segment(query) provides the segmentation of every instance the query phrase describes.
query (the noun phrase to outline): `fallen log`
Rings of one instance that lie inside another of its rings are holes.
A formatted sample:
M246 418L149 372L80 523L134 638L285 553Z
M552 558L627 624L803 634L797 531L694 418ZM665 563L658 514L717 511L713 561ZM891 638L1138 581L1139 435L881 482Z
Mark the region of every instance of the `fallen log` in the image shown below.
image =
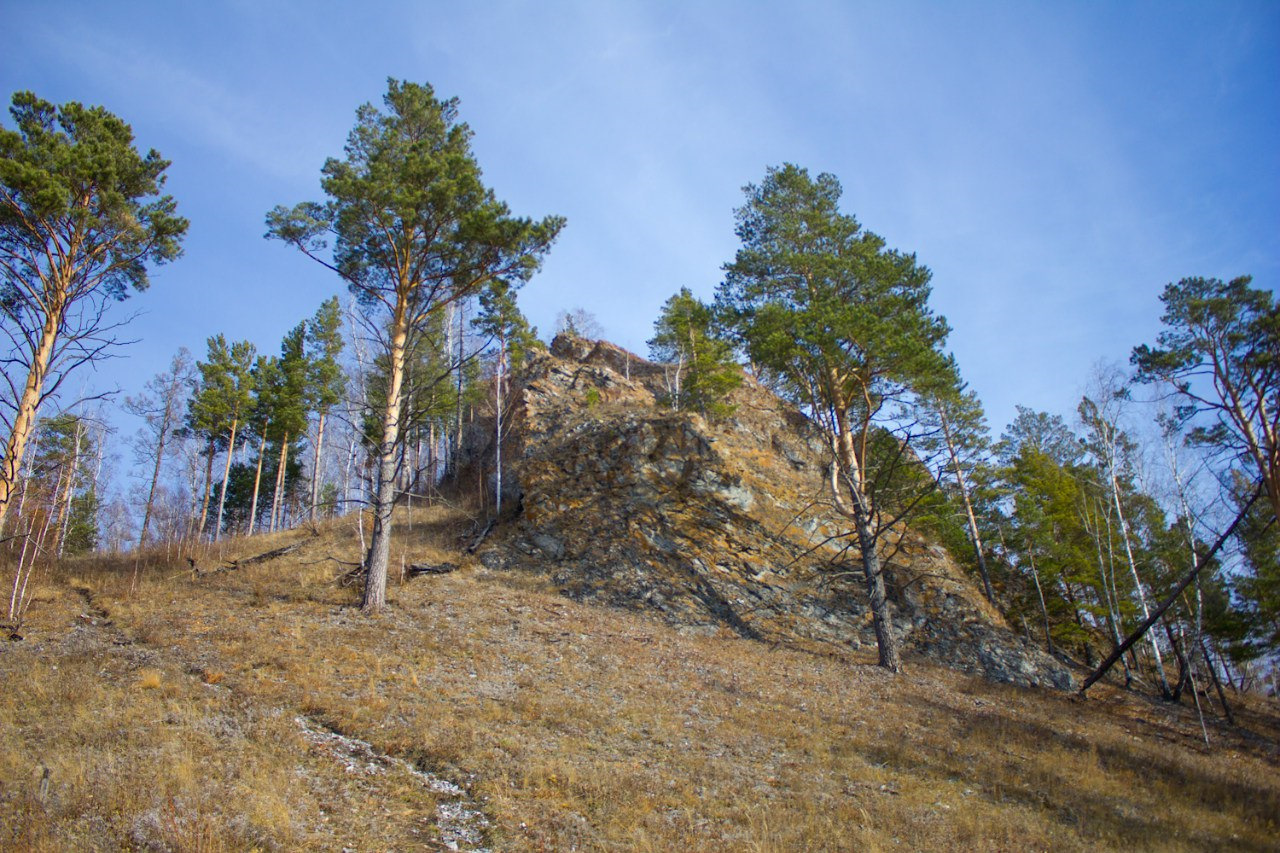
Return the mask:
M363 563L358 563L352 568L338 576L336 580L337 584L341 587L347 587L357 582L362 581L367 574L367 570Z
M495 526L497 519L495 518L489 520L473 541L465 550L465 554L474 554Z
M1239 510L1235 519L1203 557L1193 550L1193 566L1168 595L1130 635L1119 645L1113 651L1085 681L1077 692L1082 698L1090 686L1099 680L1163 615L1196 577L1204 566L1208 565L1244 519L1254 503L1262 493L1262 484L1259 482L1248 502Z
M451 573L459 569L459 565L452 563L447 562L436 565L424 564L410 564L406 570L406 577L413 577L421 575L441 575Z
M231 561L223 570L233 570L268 561L284 556L297 550L303 546L304 542L298 542L250 557Z

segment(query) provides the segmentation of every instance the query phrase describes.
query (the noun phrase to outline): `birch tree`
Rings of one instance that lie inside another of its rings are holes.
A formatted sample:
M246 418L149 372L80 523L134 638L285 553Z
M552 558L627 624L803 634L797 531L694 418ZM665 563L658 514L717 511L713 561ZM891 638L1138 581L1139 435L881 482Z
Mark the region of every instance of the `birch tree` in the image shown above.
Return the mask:
M207 441L215 448L225 443L226 455L213 534L214 542L219 540L223 524L228 481L236 443L252 400L252 366L256 351L252 343L245 341L235 342L229 345L222 334L208 339L207 361L196 363L201 379L199 389L192 397L188 415L188 426L193 432L207 436ZM205 509L201 510L200 529L202 533L205 526ZM206 480L211 483L211 477L206 473Z
M978 460L989 445L985 415L976 393L959 388L950 388L933 397L932 404L938 418L942 441L946 451L946 458L964 509L968 534L978 567L985 595L992 604L996 603L980 529L974 506L972 487L972 475Z
M309 399L311 392L310 366L305 351L305 323L300 323L287 334L281 343L281 355L277 361L278 381L274 391L270 421L271 436L280 446L268 529L272 532L285 523L285 504L288 481L288 465L291 442L296 441L305 429L309 414Z
M173 358L168 370L158 374L148 382L142 394L127 399L125 406L127 411L143 419L143 426L139 431L135 447L140 461L151 465L151 471L138 542L139 549L145 546L166 451L181 423L181 414L194 381L193 366L189 351L182 347Z
M491 283L480 295L481 312L473 323L478 330L487 335L496 346L494 352L494 378L493 382L495 421L494 441L495 449L495 515L501 515L503 494L503 469L502 444L505 437L505 404L509 395L506 389L509 372L520 369L529 352L537 344L536 336L516 304L515 293L510 283L500 280Z
M253 380L252 366L257 349L248 341L235 342L224 354L219 353L220 383L223 389L223 421L227 430L227 449L222 481L220 487L218 510L214 531L214 540L219 541L223 529L227 489L238 432L252 402Z
M1096 379L1100 403L1085 395L1077 410L1086 432L1085 446L1094 456L1115 512L1126 562L1134 584L1134 593L1144 619L1150 615L1146 587L1139 572L1130 522L1125 510L1122 498L1121 480L1124 475L1122 469L1133 450L1133 443L1119 427L1118 403L1122 400L1122 386L1108 380L1105 374L1100 373ZM1163 655L1154 635L1148 636L1162 695L1168 699L1171 695L1164 668Z

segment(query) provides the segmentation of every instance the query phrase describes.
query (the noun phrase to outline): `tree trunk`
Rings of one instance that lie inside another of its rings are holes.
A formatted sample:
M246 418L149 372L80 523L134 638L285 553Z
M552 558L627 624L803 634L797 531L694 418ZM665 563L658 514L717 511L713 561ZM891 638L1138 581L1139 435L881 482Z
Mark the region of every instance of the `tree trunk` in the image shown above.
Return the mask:
M356 462L358 446L358 440L354 436L349 439L349 443L343 478L341 511L344 515L348 510L351 500L351 487L352 471Z
M431 490L427 493L434 497L439 475L439 450L436 432L436 423L434 418L428 422L428 461L427 465L430 479L429 484Z
M1088 630L1083 619L1080 603L1073 588L1064 576L1060 576L1060 582L1066 599L1073 611L1074 617L1081 634L1081 650L1087 666L1093 666L1092 649L1088 642Z
M1177 703L1180 699L1183 690L1190 680L1189 662L1173 632L1172 627L1166 622L1163 627L1178 666L1178 676L1168 694L1165 698L1169 701Z
M1235 722L1234 716L1228 703L1214 662L1211 657L1203 635L1199 639L1200 647L1208 670L1222 706L1228 723L1234 726Z
M1121 505L1118 485L1113 465L1109 473L1111 482L1114 503L1119 521L1127 558L1144 618L1150 615L1143 586L1137 570L1130 542L1129 527ZM1151 633L1148 637L1155 662L1156 671L1163 696L1169 699L1171 692L1166 677L1161 653L1155 635Z
M287 431L283 436L280 456L275 481L269 529L270 532L275 532L278 524L283 529L283 507L284 489L286 481L288 448L289 444L289 435Z
M500 516L502 508L503 478L502 443L503 403L503 388L505 352L505 335L500 342L496 379L495 440L495 475L496 481L495 516Z
M395 494L396 454L400 428L401 400L405 367L407 336L406 304L407 296L402 292L393 315L390 334L389 371L386 405L383 416L383 428L379 454L378 474L373 503L373 528L365 563L367 571L361 607L364 612L377 612L386 606L386 587Z
M1056 655L1056 650L1051 636L1050 623L1042 587L1038 575L1038 571L1035 566L1033 553L1028 552L1031 571L1038 597L1039 604L1042 617L1047 649L1050 655Z
M206 461L205 484L201 506L198 531L200 536L203 536L206 527L212 487L212 474L213 460L215 453L215 443L212 435L208 441L206 451ZM232 452L229 446L228 453Z
M27 442L34 427L43 390L44 382L55 345L63 313L63 306L59 295L52 303L42 330L40 342L35 352L4 449L3 459L0 463L0 525L4 522L16 487Z
M453 465L455 482L459 474L459 463L462 445L464 366L464 322L465 318L462 304L455 302L449 304L455 306L458 314L458 322L456 398L456 416L453 455Z
M901 671L902 665L897 639L893 634L881 566L877 549L877 535L873 529L868 497L863 493L862 470L855 452L853 439L845 418L846 407L834 407L836 431L834 438L836 457L831 468L831 486L838 510L847 517L853 520L858 538L879 654L879 666L896 673ZM840 493L842 476L847 486L848 500Z
M223 524L225 504L230 469L232 465L233 454L238 424L238 418L233 417L229 437L227 456L220 491L217 519L213 539L214 543L219 541Z
M287 477L289 450L289 436L286 434L280 462L280 496L279 527L282 531L287 525L288 502L287 489Z
M1099 577L1108 628L1112 638L1113 648L1118 647L1122 639L1120 628L1120 617L1117 600L1113 594L1113 588L1108 582L1108 563L1102 551L1102 526L1096 522L1091 525L1087 502L1084 509L1085 527L1094 540L1099 572ZM1126 687L1131 684L1132 676L1127 662L1122 657L1121 662L1124 668ZM1110 541L1108 541L1108 551L1110 551Z
M145 546L152 509L161 469L164 451L167 440L167 423L162 423L161 429L159 433L155 456L155 463L152 474L149 491L144 510L144 516L140 533L138 547L140 551Z
M258 456L250 514L248 521L247 530L248 534L252 535L256 527L256 516L260 487L261 476L267 439L266 439L265 431L261 438Z
M945 441L960 490L967 517L971 542L978 563L986 597L991 604L996 604L980 534L973 509L968 487L958 457L947 419L944 413L939 412Z
M46 528L52 523L55 538L52 550L56 550L61 554L60 535L64 516L63 511L64 495L70 493L73 474L65 463L57 469L57 476L49 505L46 511ZM67 483L64 489L64 473Z
M33 520L28 519L26 535L19 534L14 537L22 540L23 544L14 576L14 583L8 613L9 622L14 622L22 610L26 597L25 592L31 569L27 567L24 575L24 567L28 550L32 543ZM33 554L33 563L35 558Z
M893 634L884 581L875 539L866 520L857 518L856 523L866 581L879 653L879 666L896 673L901 672L902 666L897 639Z
M57 554L60 559L63 555L71 516L76 474L78 470L82 436L83 422L77 418L75 430L73 434L73 452L71 466L60 523Z
M317 435L313 463L311 496L310 519L312 523L316 523L320 490L320 475L321 453L324 435L325 419L325 412L318 412Z
M34 477L34 458L38 452L39 439L37 434L36 440L28 450L26 461L27 467L26 473L20 477L21 487L18 491L18 503L16 509L16 515L17 529L21 530L21 521L31 482ZM16 546L16 540L22 538L25 542L25 537L15 536L11 542L10 548L11 552ZM0 519L0 536L5 526L4 521Z

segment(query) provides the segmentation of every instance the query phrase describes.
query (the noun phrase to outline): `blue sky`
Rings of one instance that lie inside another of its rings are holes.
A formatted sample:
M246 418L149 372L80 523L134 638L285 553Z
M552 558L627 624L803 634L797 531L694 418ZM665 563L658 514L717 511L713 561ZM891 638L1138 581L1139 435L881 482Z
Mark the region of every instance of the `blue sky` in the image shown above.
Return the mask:
M786 160L840 177L845 208L898 249L915 252L934 272L934 306L954 327L950 342L965 376L983 399L997 436L1018 403L1071 416L1091 367L1099 359L1119 361L1158 332L1161 287L1181 277L1254 275L1256 285L1273 289L1280 278L1280 2L1153 3L371 2L80 2L0 0L8 38L0 62L0 95L28 88L47 100L102 104L131 123L140 145L172 159L168 189L192 224L183 259L156 272L151 290L128 301L144 313L129 329L139 341L90 380L134 392L184 344L200 358L208 336L219 332L275 352L282 334L342 287L333 276L282 244L263 240L263 216L272 206L319 198L319 169L326 156L339 155L359 104L380 99L388 76L432 84L442 96L458 96L489 185L520 215L566 215L569 224L521 303L544 333L561 309L581 306L596 315L609 338L642 354L661 303L683 285L709 300L736 248L732 220L744 186Z

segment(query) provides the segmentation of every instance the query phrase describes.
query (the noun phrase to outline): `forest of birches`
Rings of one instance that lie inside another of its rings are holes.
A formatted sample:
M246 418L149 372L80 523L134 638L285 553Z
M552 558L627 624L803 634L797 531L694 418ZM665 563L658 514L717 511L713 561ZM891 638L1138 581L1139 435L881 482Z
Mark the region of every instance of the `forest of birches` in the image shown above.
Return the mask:
M233 328L175 355L162 372L119 395L76 399L74 374L109 352L116 337L110 305L146 285L148 268L177 258L186 223L162 191L164 160L137 152L127 125L103 108L49 104L26 92L13 96L13 126L0 129L0 320L5 328L4 451L0 559L6 576L8 625L20 625L33 579L62 558L160 548L177 559L192 545L347 516L366 537L365 516L403 506L478 494L481 514L492 511L492 480L454 484L464 432L478 422L500 431L522 363L546 344L521 316L515 297L565 223L516 219L481 183L455 101L437 99L430 87L392 81L381 108L360 112L345 159L330 160L321 174L326 200L270 212L267 235L328 267L349 295L317 302L279 342L237 340ZM908 528L945 545L1015 628L1052 653L1092 666L1166 603L1151 627L1119 660L1116 671L1172 698L1197 679L1274 692L1280 641L1280 534L1277 530L1280 316L1273 293L1237 279L1188 278L1165 287L1159 338L1134 342L1131 363L1097 365L1075 412L1051 413L1019 407L1011 424L993 428L945 345L948 327L928 306L929 271L840 210L837 179L785 164L749 186L734 219L741 246L711 302L680 288L657 316L649 356L670 366L668 404L717 421L734 418L728 394L748 374L802 409L828 438L851 513L874 537ZM463 152L451 198L427 194L408 205L377 182L432 181L440 170L374 170L367 161L390 151L402 162ZM359 213L378 206L381 217L470 225L420 230L404 246L386 247ZM595 338L605 333L588 310L563 310L553 332ZM109 142L117 186L108 204L97 164ZM134 435L117 431L119 406L141 424Z

